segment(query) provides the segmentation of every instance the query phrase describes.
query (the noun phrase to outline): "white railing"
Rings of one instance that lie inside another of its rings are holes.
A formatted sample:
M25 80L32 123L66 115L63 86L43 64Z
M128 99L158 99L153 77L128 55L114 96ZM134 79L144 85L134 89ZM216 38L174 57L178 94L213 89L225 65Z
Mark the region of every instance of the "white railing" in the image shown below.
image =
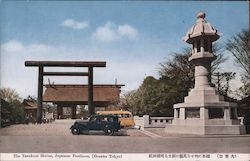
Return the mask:
M154 126L158 126L165 127L165 124L172 123L172 121L173 117L150 117L149 120L149 125Z
M157 128L155 127L161 128L165 127L166 124L172 123L173 117L151 117L148 115L143 115L142 117L136 116L134 116L135 127L138 128Z
M240 119L240 124L243 125L243 118L245 117L238 117L239 121Z

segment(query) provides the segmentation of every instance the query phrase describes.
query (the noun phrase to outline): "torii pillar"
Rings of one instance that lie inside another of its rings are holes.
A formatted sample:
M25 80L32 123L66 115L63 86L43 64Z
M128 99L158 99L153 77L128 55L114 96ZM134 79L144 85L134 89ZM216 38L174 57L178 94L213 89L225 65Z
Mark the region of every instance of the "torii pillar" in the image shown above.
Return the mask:
M89 115L91 115L95 114L95 108L93 102L93 68L96 67L106 67L106 62L102 61L25 61L25 66L30 67L38 67L38 97L37 103L38 101L37 108L37 121L38 123L42 123L42 118L43 88L43 77L46 76L87 76L88 78L88 103ZM88 72L44 72L44 67L86 67L88 68Z

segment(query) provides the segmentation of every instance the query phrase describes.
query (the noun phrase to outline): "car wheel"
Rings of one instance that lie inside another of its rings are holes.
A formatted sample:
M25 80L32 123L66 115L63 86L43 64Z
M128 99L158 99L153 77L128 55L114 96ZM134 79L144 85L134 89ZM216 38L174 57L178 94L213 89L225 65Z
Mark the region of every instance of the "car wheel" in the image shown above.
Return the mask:
M71 131L73 135L78 135L80 132L81 131L77 128L72 128Z
M114 134L114 129L112 128L107 128L103 131L108 135L110 135L110 136Z

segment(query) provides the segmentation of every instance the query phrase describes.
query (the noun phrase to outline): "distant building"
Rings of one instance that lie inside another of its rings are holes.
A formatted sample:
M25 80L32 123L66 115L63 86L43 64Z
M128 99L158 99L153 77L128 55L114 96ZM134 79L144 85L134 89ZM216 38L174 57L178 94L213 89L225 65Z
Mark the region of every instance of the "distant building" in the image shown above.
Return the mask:
M37 114L37 105L36 101L32 100L25 100L23 101L24 109L26 117L31 118L36 118ZM47 112L49 107L47 107L49 106L45 104L44 103L43 108L42 112L43 110L43 114L44 116L45 112Z
M32 101L25 100L23 103L24 107L24 109L26 116L31 117L32 117L36 118L37 112L37 103Z
M57 106L57 118L59 119L72 118L76 118L77 116L77 108L75 108L79 105L88 105L88 85L45 85L46 89L43 96L43 102L50 102ZM104 108L110 105L115 105L119 103L120 97L121 87L125 85L94 85L93 90L93 95L94 105L95 107Z

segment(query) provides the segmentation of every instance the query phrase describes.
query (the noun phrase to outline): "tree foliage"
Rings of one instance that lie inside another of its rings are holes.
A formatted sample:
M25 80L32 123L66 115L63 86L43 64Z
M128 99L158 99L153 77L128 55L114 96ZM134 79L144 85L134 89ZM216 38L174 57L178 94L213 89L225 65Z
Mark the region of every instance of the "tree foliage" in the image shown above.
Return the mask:
M128 92L123 95L122 100L120 104L122 108L132 111L134 115L139 115L148 114L151 116L173 116L173 106L175 103L184 102L184 97L188 95L189 89L194 87L194 64L190 63L188 59L191 55L191 48L185 48L182 53L172 53L172 59L169 59L159 64L159 68L158 71L160 76L159 80L151 76L146 77L143 82L137 90ZM227 60L221 51L222 47L218 44L214 46L213 50L217 56L216 62L215 60L211 67L213 73L218 69L220 64Z
M11 115L11 122L14 123L23 123L25 120L25 114L23 105L20 101L16 100L15 100L11 102L9 102L9 104Z
M8 88L1 88L0 91L0 98L1 98L6 101L9 102L16 100L20 100L20 98L18 94L14 89Z
M159 73L162 78L166 77L171 79L175 81L176 83L175 85L179 86L180 85L182 87L183 91L188 92L190 88L193 88L194 84L194 64L193 64L187 60L191 55L192 50L189 46L189 48L185 48L182 53L173 53L173 59L160 63ZM220 65L226 61L227 59L223 53L223 48L221 44L215 43L212 49L213 53L217 56L216 60L213 61L211 65L211 75L212 75L217 71L219 70Z
M243 93L246 97L249 96L250 96L250 31L248 30L242 30L241 32L237 34L231 39L226 43L226 48L233 56L237 65L241 68L243 72L241 78L242 76L242 81L244 85L241 89Z
M188 59L191 55L191 48L185 48L183 51L183 53L173 53L173 58L170 60L165 61L161 63L160 64L159 73L161 78L164 79L164 78L171 79L177 82L175 83L177 84L182 84L184 87L185 85L184 89L188 89L194 86L194 65L189 62Z
M238 105L239 107L238 112L239 116L243 116L249 111L250 101L250 96L249 96L247 97L246 97L242 99L239 101L238 100Z
M6 113L4 113L1 117L1 122L5 121L2 119L9 120L11 124L19 123L23 123L25 119L25 114L23 105L21 102L21 100L18 94L14 89L8 88L1 88L0 91L0 97L2 101L1 102L1 107L3 111L3 109L8 112Z
M224 48L221 44L217 43L214 43L212 48L212 52L217 56L216 60L213 61L211 65L211 73L212 75L217 71L220 69L220 65L227 61L229 59L222 53L224 52Z
M124 110L128 110L132 112L134 114L136 114L137 113L136 108L136 103L135 96L136 90L132 90L122 94L118 107L124 109Z
M218 72L214 73L214 81L217 89L220 93L220 94L225 96L228 97L229 95L230 92L231 94L230 86L229 84L231 80L232 80L236 77L236 73L234 72Z
M171 93L167 91L171 90L170 87L161 80L158 80L151 76L147 76L149 77L146 77L142 84L139 88L137 92L137 98L141 98L138 102L138 106L141 107L139 112L143 110L143 114L147 114L153 116L172 116L172 108L169 108L168 106L172 100L171 98L170 100L171 94Z
M173 114L171 103L174 99L175 98L170 98L173 93L171 91L171 87L167 84L161 80L156 79L151 76L147 76L144 80L142 84L139 88L138 90L131 91L124 94L121 100L120 106L127 110L131 111L134 115L142 115L147 114L151 116L172 116Z

